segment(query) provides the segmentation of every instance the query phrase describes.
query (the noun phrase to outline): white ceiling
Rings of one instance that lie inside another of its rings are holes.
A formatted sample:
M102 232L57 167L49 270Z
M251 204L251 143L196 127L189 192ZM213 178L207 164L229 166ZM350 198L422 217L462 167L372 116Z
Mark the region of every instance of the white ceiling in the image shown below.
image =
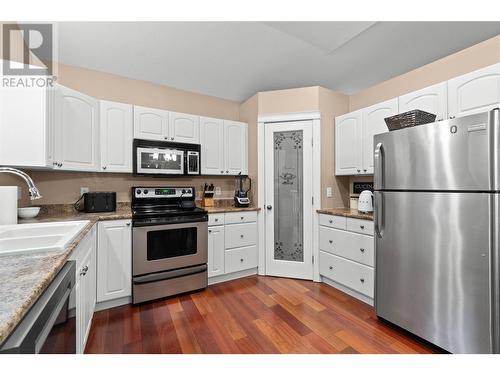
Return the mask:
M242 101L259 91L318 85L349 94L373 85L500 34L500 22L147 22L125 22L83 23L59 23L59 60L63 63L116 74L231 100Z

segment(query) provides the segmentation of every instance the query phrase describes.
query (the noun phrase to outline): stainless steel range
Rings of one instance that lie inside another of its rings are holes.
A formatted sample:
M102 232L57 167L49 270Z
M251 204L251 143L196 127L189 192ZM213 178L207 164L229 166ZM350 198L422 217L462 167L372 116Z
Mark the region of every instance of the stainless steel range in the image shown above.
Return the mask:
M195 189L191 187L132 187L133 261L133 277L132 281L133 297L133 303L139 303L207 287L208 219L207 211L195 206Z

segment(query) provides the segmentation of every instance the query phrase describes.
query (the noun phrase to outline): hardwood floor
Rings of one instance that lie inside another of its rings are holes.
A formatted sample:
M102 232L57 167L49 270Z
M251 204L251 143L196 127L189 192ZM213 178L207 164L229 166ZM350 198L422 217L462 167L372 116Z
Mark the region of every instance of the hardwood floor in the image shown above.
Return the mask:
M373 308L325 284L308 281L271 277L253 276L211 286L202 291L136 306L128 305L99 312L95 314L85 353L334 353L432 353L440 350L398 328L377 319Z

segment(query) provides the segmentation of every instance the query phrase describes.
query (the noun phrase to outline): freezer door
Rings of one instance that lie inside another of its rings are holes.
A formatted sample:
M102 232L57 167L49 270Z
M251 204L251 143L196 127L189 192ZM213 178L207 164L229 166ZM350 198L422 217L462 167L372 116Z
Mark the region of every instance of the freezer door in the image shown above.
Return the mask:
M495 195L484 193L381 192L375 192L376 216L375 222L376 270L376 286L375 301L377 315L453 353L492 353L492 325L490 321L492 306L490 299L491 217Z
M499 109L487 112L386 133L374 136L375 154L374 189L379 190L430 190L483 191L500 190L500 185L498 180L499 170L499 149L500 145L499 116Z

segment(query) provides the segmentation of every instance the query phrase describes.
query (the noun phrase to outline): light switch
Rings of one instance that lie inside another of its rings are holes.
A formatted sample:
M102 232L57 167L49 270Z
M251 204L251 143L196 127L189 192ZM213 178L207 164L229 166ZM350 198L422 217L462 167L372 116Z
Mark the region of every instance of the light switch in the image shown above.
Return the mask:
M215 195L220 196L222 194L221 187L217 186L216 188L215 186Z
M326 196L329 198L333 197L332 196L332 187L327 187L326 190Z

